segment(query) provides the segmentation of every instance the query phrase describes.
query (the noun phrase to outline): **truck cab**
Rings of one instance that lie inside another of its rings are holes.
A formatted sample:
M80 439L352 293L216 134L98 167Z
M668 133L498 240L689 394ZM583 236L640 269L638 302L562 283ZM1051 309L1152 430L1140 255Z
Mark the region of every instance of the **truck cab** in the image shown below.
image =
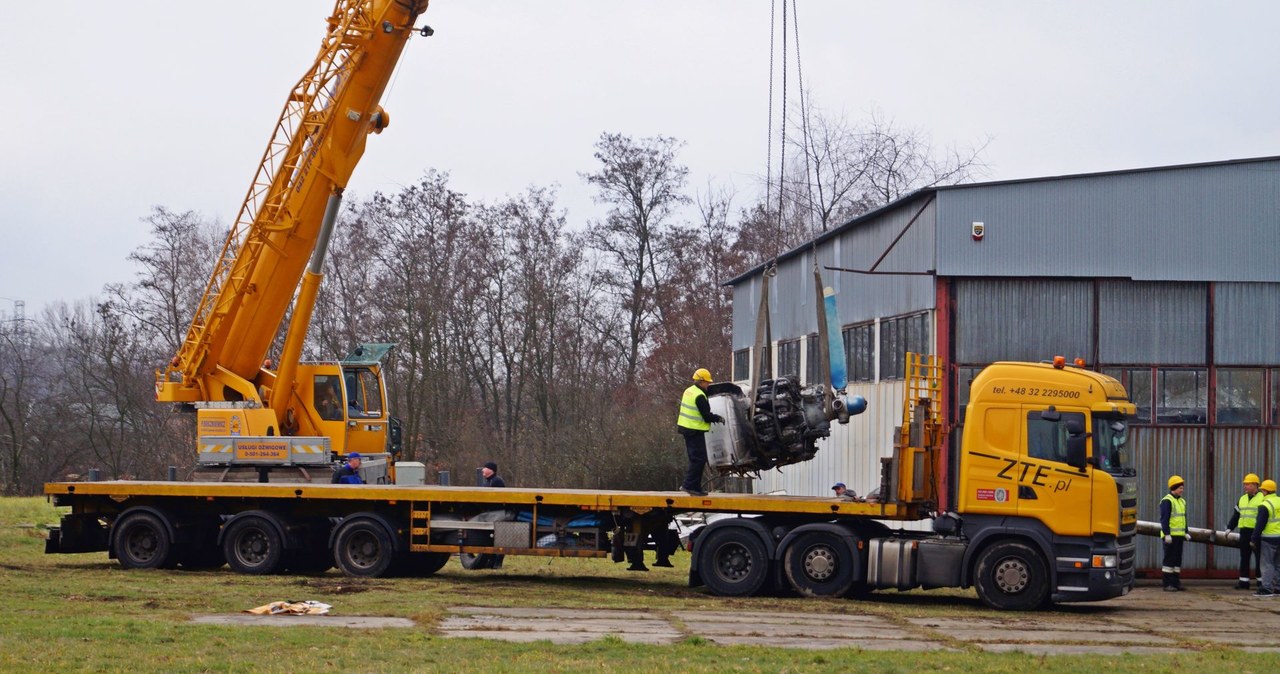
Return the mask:
M1080 367L1069 367L1060 358L1051 363L996 363L984 369L973 381L959 449L958 481L953 501L973 551L983 549L982 541L988 537L1015 538L1039 549L1049 564L1053 601L1081 601L1107 598L1126 593L1133 583L1136 546L1136 473L1128 446L1127 420L1135 411L1123 387L1115 379Z

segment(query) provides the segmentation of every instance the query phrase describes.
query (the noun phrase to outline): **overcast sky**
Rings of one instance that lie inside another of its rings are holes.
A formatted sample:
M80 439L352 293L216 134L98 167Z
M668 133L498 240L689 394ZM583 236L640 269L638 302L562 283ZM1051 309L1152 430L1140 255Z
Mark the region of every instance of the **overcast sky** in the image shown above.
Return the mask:
M129 253L147 240L146 218L152 206L198 211L227 225L237 212L288 91L314 59L332 3L326 0L221 0L213 4L147 0L77 3L73 10L48 3L1 0L0 42L6 51L0 73L0 312L11 315L13 299L25 300L29 318L51 301L89 299L107 283L131 280ZM804 83L820 106L859 120L875 109L899 124L927 131L937 147L987 145L988 179L1009 179L1280 154L1280 2L871 2L803 0L798 10ZM347 192L361 197L412 183L429 167L451 172L453 187L476 199L497 199L532 185L557 185L571 223L580 228L601 213L578 175L594 168L592 145L602 131L679 137L694 189L711 182L736 188L743 206L754 196L766 163L770 3L764 0L605 2L434 0L423 19L437 35L410 40L384 103L393 125L372 140Z

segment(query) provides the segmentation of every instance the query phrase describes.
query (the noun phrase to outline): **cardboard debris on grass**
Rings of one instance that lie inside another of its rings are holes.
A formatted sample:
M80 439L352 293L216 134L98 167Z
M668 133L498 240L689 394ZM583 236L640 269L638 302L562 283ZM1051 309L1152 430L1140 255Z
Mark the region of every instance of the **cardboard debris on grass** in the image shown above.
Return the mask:
M254 608L243 611L255 615L328 615L331 605L309 600L307 601L278 601Z

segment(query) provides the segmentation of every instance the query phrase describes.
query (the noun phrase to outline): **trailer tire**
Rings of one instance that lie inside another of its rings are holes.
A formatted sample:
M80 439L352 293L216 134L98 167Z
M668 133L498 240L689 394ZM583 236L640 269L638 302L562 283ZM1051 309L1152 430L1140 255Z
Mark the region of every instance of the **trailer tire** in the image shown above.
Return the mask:
M784 554L784 572L792 587L803 596L814 597L842 597L851 589L855 573L855 557L843 540L833 533L822 531L812 531L798 536L788 547Z
M723 527L708 534L698 542L699 570L705 585L714 594L720 596L750 596L759 592L769 578L769 559L764 543L754 532L740 527Z
M1040 607L1050 600L1049 574L1046 563L1039 551L1026 543L1015 541L1007 541L993 544L982 552L977 561L975 573L975 584L979 598L989 607L1002 610L1032 610Z
M121 566L126 569L147 569L172 568L177 562L176 547L169 532L169 528L160 515L145 511L130 513L118 522L113 533L113 545L115 554Z
M341 525L336 533L333 554L337 566L345 574L358 577L380 577L388 574L395 564L397 557L391 537L379 522L368 519L357 519Z
M239 573L258 575L277 573L283 569L285 560L284 539L274 523L263 517L255 515L237 517L228 525L223 538L223 549L227 562L231 569Z

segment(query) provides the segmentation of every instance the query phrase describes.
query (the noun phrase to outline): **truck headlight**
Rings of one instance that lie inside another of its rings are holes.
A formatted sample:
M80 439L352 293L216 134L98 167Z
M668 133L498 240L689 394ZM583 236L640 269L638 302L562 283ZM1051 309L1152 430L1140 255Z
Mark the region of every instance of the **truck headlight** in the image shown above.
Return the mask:
M1097 568L1113 568L1117 567L1117 555L1092 555L1092 567Z

